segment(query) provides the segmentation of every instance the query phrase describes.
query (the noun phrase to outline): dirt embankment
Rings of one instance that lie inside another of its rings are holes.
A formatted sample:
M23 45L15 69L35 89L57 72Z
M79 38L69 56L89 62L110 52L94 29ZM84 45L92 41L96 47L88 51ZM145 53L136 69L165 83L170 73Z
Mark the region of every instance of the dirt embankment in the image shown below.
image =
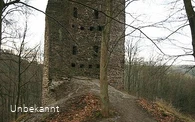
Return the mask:
M117 114L113 114L110 118L103 118L99 117L99 113L98 112L99 108L97 107L99 104L97 99L98 98L93 96L99 96L99 89L100 85L98 80L85 78L81 77L76 77L78 78L72 78L71 81L65 82L58 86L52 95L56 98L56 102L49 106L59 106L60 108L60 113L40 113L32 114L19 118L21 119L16 122L45 122L56 122L56 120L60 122L90 122L90 119L93 119L93 122L156 122L151 116L140 107L137 105L136 101L136 97L127 94L117 90L109 85L109 93L111 109ZM80 116L80 118L86 114L88 114L85 116L90 116L89 114L89 110L92 110L91 114L94 114L94 110L96 115L92 115L92 117L93 118L82 119L82 121L77 120L73 121L70 120L76 116ZM70 106L74 106L73 102L74 103L75 103L81 107L77 106L77 108L73 107L76 112L73 112L74 115L67 113L70 108ZM63 119L62 115L62 114L67 117L71 115L70 119L65 121L61 120L60 121L56 119L56 117L62 117L61 119ZM55 118L55 121L51 119L51 118ZM99 119L94 118L93 117L97 117ZM77 109L80 108L82 109Z

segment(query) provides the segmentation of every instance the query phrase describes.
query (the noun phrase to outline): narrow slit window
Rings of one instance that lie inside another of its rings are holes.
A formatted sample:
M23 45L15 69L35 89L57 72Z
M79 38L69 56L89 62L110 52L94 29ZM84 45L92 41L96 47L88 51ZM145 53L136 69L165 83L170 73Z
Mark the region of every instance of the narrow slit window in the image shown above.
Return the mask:
M99 14L98 10L93 10L94 18L94 19L98 19L99 18Z
M78 16L78 10L75 6L73 9L73 17L77 18Z
M78 51L77 46L73 46L72 53L73 55L77 55Z
M98 53L99 51L99 47L97 46L93 46L93 49L95 53Z
M98 57L99 47L97 46L93 46L93 51L94 51L93 55L94 57Z

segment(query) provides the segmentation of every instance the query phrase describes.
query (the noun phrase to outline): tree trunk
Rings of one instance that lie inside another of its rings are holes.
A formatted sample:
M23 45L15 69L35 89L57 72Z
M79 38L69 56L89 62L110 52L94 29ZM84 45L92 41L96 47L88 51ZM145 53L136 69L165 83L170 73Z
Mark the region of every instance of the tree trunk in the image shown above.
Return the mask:
M105 27L102 33L101 47L101 51L100 66L100 90L101 106L101 112L104 117L108 117L109 115L109 104L108 87L107 72L108 66L108 62L109 58L108 53L110 37L111 20L110 15L111 17L111 6L112 0L107 0L105 1L106 5L106 11L105 13L110 17L106 17L106 20Z
M193 9L193 7L191 1L192 0L183 0L184 2L184 4L186 12L190 26L192 39L193 53L194 58L195 56L195 13Z
M20 101L20 92L21 92L21 89L20 89L21 88L20 85L21 85L21 52L20 53L18 58L18 84L17 84L17 98L16 98L16 108L18 108L18 107L20 103L19 102ZM16 109L16 112L15 112L15 120L18 118L18 110ZM21 50L20 50L21 51Z
M2 39L2 16L4 4L4 1L2 0L0 0L0 53L1 55L1 51Z

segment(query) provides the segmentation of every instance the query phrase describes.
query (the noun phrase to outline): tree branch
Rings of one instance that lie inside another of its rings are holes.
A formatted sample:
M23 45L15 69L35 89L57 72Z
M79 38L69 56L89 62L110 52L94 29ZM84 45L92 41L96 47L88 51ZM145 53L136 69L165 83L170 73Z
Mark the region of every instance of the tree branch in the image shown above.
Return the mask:
M73 36L61 23L53 17L41 10L36 8L37 7L34 7L25 3L20 1L21 2L17 2L24 5L35 10L44 14L58 24L63 28L66 30L66 31L70 36L72 40L72 41L78 45L78 44L75 40Z
M14 0L16 1L7 2L9 3L4 3L4 7L8 7L8 6L13 4L18 3L21 1L19 0ZM3 1L4 0L2 0L2 1Z

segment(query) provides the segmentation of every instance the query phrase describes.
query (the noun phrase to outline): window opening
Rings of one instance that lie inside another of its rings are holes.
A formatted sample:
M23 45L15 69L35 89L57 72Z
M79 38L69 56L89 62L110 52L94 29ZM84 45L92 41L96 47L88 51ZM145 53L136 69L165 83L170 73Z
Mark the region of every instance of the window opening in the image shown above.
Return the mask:
M84 30L84 27L81 26L80 29L83 30Z
M92 68L92 65L90 63L89 68Z
M102 31L103 30L103 26L99 26L97 27L98 31Z
M94 27L92 26L88 29L91 31L95 30L94 29Z
M80 64L80 68L84 68L84 64Z
M98 53L99 51L99 47L97 46L93 46L93 49L95 53Z
M78 51L77 46L73 46L72 54L75 55L79 52Z
M71 63L72 68L73 67L76 67L76 64L75 63Z
M73 9L73 17L77 18L78 16L78 10L75 6Z
M96 57L98 56L99 48L98 46L93 46L93 50L94 52L93 56Z
M94 18L94 19L98 19L99 18L99 14L98 10L93 10Z
M96 68L100 68L100 64L96 64Z

